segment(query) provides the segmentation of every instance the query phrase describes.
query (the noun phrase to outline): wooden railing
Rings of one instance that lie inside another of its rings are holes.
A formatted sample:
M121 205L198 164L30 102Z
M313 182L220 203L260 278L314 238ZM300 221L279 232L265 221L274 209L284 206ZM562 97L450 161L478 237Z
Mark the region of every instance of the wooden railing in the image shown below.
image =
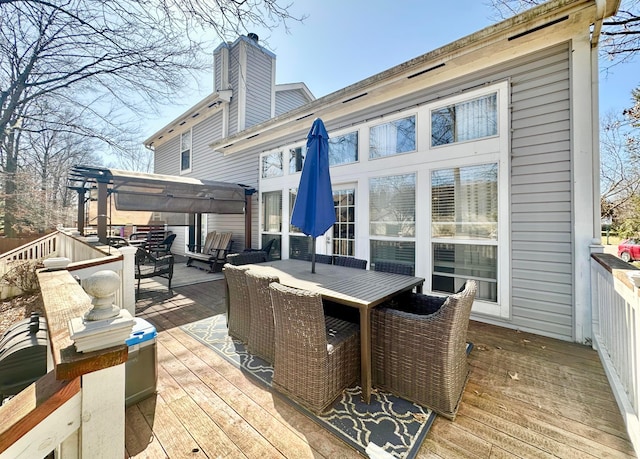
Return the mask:
M77 353L69 335L68 322L71 318L82 316L91 306L89 297L68 271L42 272L38 274L47 322L52 364L49 373L11 399L0 408L0 459L27 459L45 456L55 450L56 457L67 458L124 458L125 400L125 364L128 354L128 347L123 343L106 349L85 353Z
M636 451L640 451L640 270L612 255L598 253L591 256L593 346L598 352L627 427L632 442Z
M29 261L36 263L51 257L65 257L72 261L66 269L82 281L95 272L101 270L111 270L117 273L121 278L121 287L116 294L115 304L126 309L133 315L135 310L134 263L135 248L126 247L118 249L107 246L87 243L84 239L61 231L57 231L0 256L0 277L18 264ZM23 293L15 286L0 284L0 299L9 298Z

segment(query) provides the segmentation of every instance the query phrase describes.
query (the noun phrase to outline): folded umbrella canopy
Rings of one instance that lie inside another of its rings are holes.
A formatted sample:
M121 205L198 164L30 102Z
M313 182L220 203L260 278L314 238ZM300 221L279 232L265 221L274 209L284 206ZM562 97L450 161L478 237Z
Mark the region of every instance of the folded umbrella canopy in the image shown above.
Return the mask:
M312 273L315 273L315 243L316 237L326 232L336 222L329 169L328 148L328 135L323 122L320 118L316 118L307 137L307 148L298 191L291 219L291 224L299 228L305 234L312 237Z

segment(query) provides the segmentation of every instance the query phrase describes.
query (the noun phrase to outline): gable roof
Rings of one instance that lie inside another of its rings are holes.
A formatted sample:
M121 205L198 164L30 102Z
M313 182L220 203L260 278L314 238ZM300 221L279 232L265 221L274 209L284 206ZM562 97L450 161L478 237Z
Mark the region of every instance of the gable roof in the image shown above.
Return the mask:
M438 76L453 72L457 67L467 64L472 60L475 53L492 46L492 53L488 55L494 58L496 50L507 51L519 40L523 41L535 37L545 37L545 31L553 27L566 27L570 25L595 23L615 13L621 0L552 0L499 23L488 27L458 40L316 100L299 108L251 127L226 138L216 140L210 144L211 148L224 154L229 154L257 147L277 148L271 143L284 141L291 143L304 140L312 119L321 116L330 131L348 126L357 112L363 112L372 105L396 104L398 95L411 93L430 85L425 79L437 80Z

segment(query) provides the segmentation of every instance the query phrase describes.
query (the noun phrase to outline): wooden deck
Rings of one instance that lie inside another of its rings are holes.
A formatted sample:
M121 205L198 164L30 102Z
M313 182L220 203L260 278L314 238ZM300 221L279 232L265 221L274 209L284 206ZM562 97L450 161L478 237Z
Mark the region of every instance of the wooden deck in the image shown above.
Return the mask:
M151 321L158 330L158 391L156 395L128 408L126 414L126 448L129 457L168 458L354 458L360 455L290 406L278 395L266 390L215 353L180 330L179 326L224 311L224 281L214 281L176 288L172 294L158 284L144 290L137 304L137 315ZM479 323L471 322L468 339L476 345L470 357L472 369L457 418L453 423L441 417L436 419L418 454L419 458L459 458L552 457L575 458L635 457L624 424L596 353L588 347Z

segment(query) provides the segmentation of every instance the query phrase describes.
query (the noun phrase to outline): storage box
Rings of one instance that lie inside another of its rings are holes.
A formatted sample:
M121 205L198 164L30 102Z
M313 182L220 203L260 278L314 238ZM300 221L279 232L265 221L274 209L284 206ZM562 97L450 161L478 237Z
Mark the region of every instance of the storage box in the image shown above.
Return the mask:
M156 340L157 332L154 326L145 320L140 318L135 318L135 324L129 339L126 340L129 354L128 359L125 365L126 376L125 391L125 402L126 406L134 404L156 392L157 376L157 357Z

